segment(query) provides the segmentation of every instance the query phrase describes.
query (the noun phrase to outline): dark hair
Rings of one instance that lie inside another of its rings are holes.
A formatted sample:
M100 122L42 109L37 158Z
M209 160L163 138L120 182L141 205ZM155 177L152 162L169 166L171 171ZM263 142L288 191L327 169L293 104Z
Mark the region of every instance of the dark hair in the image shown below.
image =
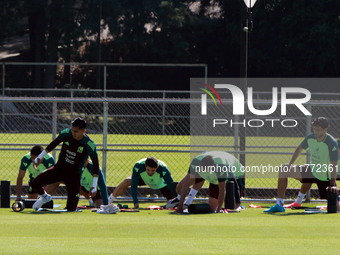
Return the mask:
M340 139L337 140L338 146L340 149Z
M74 127L78 127L80 129L85 129L86 127L86 121L83 119L79 117L75 119L72 121L72 126Z
M152 157L148 157L145 162L145 166L147 166L153 168L157 168L158 166L158 160L156 158Z
M212 156L208 155L204 157L203 157L201 161L200 166L213 166L214 164L214 160Z
M31 154L32 155L38 156L36 155L38 155L44 150L42 146L38 145L36 145L32 147L30 152Z
M328 118L323 117L320 117L316 118L316 119L312 121L312 126L318 126L324 128L322 129L328 128L329 124L328 120L326 119Z

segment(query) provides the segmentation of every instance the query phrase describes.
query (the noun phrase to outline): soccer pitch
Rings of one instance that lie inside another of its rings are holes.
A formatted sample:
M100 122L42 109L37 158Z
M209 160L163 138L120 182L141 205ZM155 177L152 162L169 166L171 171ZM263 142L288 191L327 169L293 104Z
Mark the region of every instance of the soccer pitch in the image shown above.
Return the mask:
M340 214L306 214L301 210L286 209L286 213L269 214L263 213L264 208L254 209L245 204L247 209L239 213L223 214L177 215L168 210L160 211L141 210L137 213L121 213L104 215L85 210L81 212L62 213L48 212L35 212L31 209L26 209L21 212L14 212L8 208L0 208L0 254L143 254L289 254L338 254L336 246L340 236L335 226ZM60 203L65 207L66 201L54 200L55 204ZM140 204L145 208L151 204ZM80 201L80 205L84 203L84 201Z
M147 152L141 151L109 151L107 154L107 164L106 181L108 186L116 186L128 176L130 175L134 164L142 158L153 156L165 162L168 166L172 174L174 181L180 181L187 173L190 162L190 152L158 152L166 150L189 150L189 147L182 147L179 145L190 145L190 136L173 136L151 135L114 135L112 134L108 136L108 144L133 144L136 146L110 146L109 149L132 150L148 150ZM25 154L29 152L29 149L16 151L12 149L23 147L31 148L31 146L21 144L47 144L51 142L52 138L51 134L0 134L0 139L5 143L16 143L22 145L6 146L1 147L8 148L12 150L3 150L2 154L0 180L10 180L11 184L15 184L20 164L20 160ZM293 153L294 149L288 148L274 148L250 148L246 151L265 152L283 152L280 154L246 154L246 164L249 166L269 165L276 166L289 162ZM247 137L247 146L260 145L264 143L268 146L297 146L300 141L304 138L260 137ZM246 187L261 187L275 188L277 185L277 175L273 174L269 179L260 174L255 175L247 174ZM232 145L234 137L221 137L219 143L222 145ZM103 143L102 138L102 134L90 134L91 139L98 145ZM289 188L295 188L300 186L299 182L291 179L288 184ZM296 162L296 164L304 164L306 161L306 157L301 155ZM159 146L138 146L138 144L153 144L151 143L159 144ZM102 163L102 152L98 151L100 163ZM28 183L28 174L25 175L24 184ZM171 147L168 145L175 145L179 147ZM288 152L290 154L282 154ZM99 150L102 147L98 146Z

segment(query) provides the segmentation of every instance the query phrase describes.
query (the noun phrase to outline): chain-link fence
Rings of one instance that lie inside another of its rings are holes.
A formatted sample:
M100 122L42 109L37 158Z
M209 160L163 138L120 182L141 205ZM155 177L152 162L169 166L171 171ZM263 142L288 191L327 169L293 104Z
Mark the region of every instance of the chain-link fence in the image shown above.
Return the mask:
M65 128L70 127L72 119L79 116L84 117L88 123L87 132L97 145L101 166L106 176L106 182L109 187L116 186L131 174L133 165L139 160L149 156L153 156L165 162L168 166L175 181L180 181L187 172L190 162L190 152L198 152L210 149L227 151L240 156L237 126L220 125L222 131L217 135L211 134L206 138L211 146L206 147L194 146L190 128L190 99L183 96L174 97L177 92L159 92L158 97L150 98L141 94L153 92L131 92L132 96L128 96L128 91L115 92L117 97L96 98L92 97L55 98L21 97L0 97L0 106L3 111L0 115L1 135L1 180L10 180L12 184L16 182L21 159L27 153L33 145L38 144L45 146ZM289 161L297 145L299 145L306 134L311 132L310 119L302 115L297 111L288 107L286 119L296 119L298 123L298 128L291 129L282 127L282 116L273 114L272 117L280 120L274 123L278 128L272 129L271 123L262 118L247 113L244 123L251 123L246 125L246 166L272 165L276 166ZM312 100L306 106L313 114L312 118L322 116L329 118L331 125L328 132L336 138L340 137L339 131L340 101ZM271 198L276 196L277 176L270 176L266 178L249 175L246 178L246 190L245 197L250 198ZM289 188L300 188L300 182L289 180ZM254 101L260 107L268 108L269 101ZM306 152L295 163L306 164ZM250 121L253 119L262 119L265 123L263 127L250 127L260 125L259 121ZM57 158L58 146L53 154ZM24 184L29 180L26 173ZM168 98L164 94L173 95ZM287 121L285 125L292 125Z

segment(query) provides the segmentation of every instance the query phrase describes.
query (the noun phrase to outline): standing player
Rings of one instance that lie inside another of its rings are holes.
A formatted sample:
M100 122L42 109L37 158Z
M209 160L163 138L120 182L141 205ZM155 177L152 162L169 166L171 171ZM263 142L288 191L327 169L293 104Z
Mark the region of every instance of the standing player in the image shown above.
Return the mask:
M117 207L112 203L115 198L123 194L128 187L131 186L131 191L135 210L139 208L137 193L137 186L142 186L146 185L153 189L158 189L169 201L172 197L172 186L173 180L170 172L168 168L164 162L153 157L149 157L140 160L134 165L131 176L126 178L123 182L119 184L112 194L110 195L109 200L110 204L107 206L101 206L104 212L110 213L111 207Z
M41 145L36 145L31 148L30 153L28 153L22 158L16 184L17 196L16 201L20 201L22 200L21 196L23 179L27 170L29 174L29 184L28 199L37 199L38 195L37 193L32 193L31 182L38 174L47 169L55 165L55 160L51 154L47 154L43 159L41 164L35 169L33 166L33 162L38 155L44 150ZM45 189L51 191L58 187L59 183L54 184L46 185Z
M242 166L238 160L232 155L226 152L220 151L207 151L193 159L191 163L187 174L177 186L176 190L179 195L174 199L168 202L165 208L177 207L176 213L183 213L183 207L189 206L195 197L199 190L203 186L205 179L210 183L209 188L209 198L208 202L210 206L210 210L213 211L222 212L222 206L225 199L226 191L226 181L234 180L236 208L240 206L240 201L239 188L235 178L235 176L239 176L243 174L242 170ZM190 191L187 200L184 202L190 186L193 186Z
M98 183L97 192L96 196L91 198L89 195L89 192L91 188L93 181L93 164L91 160L87 159L87 160L84 166L84 169L81 176L81 186L80 195L86 196L84 197L89 200L90 204L94 203L96 208L99 208L101 204L107 205L108 203L108 196L107 189L105 181L104 176L100 167L99 172L99 176Z
M337 189L331 188L336 186L337 165L339 157L338 152L338 145L335 139L327 133L327 131L329 124L328 120L324 117L317 117L312 123L313 133L309 134L296 149L289 164L282 165L280 169L278 183L278 192L277 203L273 206L263 212L285 212L285 209L283 205L283 201L288 181L288 177L294 178L300 181L302 184L299 194L295 202L286 207L297 206L301 206L302 201L306 193L311 188L312 183L316 183L318 186L320 198L325 199L327 198L327 187L330 187L332 191ZM293 164L300 154L303 149L308 150L309 148L311 157L310 164L304 165L293 165Z
M89 155L93 163L93 182L89 192L89 197L95 197L97 192L97 187L99 172L99 165L98 156L94 142L85 134L86 128L86 121L81 118L77 118L72 121L72 127L61 131L58 137L52 141L40 155L35 159L34 163L35 167L39 165L46 154L54 149L59 144L63 142L58 161L55 166L40 174L31 182L32 190L40 195L40 198L33 204L32 208L37 209L47 202L51 200L51 195L47 194L42 187L48 184L61 181L66 185L68 196L66 208L69 211L75 211L79 200L80 184L81 170Z

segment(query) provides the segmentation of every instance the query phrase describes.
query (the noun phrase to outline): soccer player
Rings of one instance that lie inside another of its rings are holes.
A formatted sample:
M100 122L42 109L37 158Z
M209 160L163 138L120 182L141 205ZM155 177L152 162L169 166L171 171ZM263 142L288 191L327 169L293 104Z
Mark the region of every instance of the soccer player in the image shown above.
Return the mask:
M97 186L99 174L99 165L98 156L95 143L85 134L86 130L86 121L81 118L77 118L72 121L72 127L62 130L57 138L53 140L39 156L34 161L34 166L38 166L47 153L51 151L59 144L63 142L58 161L55 166L40 174L31 181L32 190L40 195L40 198L33 204L32 208L37 209L41 207L45 203L51 200L51 195L47 194L42 187L48 184L61 181L66 185L68 196L66 208L69 211L76 211L79 199L81 170L89 155L93 163L93 181L89 193L89 197L95 197L97 192Z
M47 154L43 159L41 164L35 170L33 166L33 162L38 155L44 150L41 145L36 145L31 148L30 153L28 153L22 158L16 184L17 196L16 201L20 201L22 200L21 196L23 179L25 176L27 170L29 174L29 184L28 199L37 199L38 195L37 193L32 193L31 189L31 182L38 174L47 169L55 165L55 160L51 154ZM51 191L58 187L58 183L54 184L46 185L45 190Z
M97 192L96 196L91 198L89 195L89 192L93 182L93 164L91 160L87 159L86 163L85 161L84 169L81 176L81 186L80 195L86 196L84 197L89 200L90 204L94 204L96 208L99 208L101 204L107 205L108 203L108 198L107 187L105 181L104 176L100 167L99 168L99 174Z
M300 181L302 184L300 191L297 198L294 203L293 203L285 207L297 206L301 206L302 201L306 193L311 188L312 183L316 183L318 186L320 196L323 200L327 198L327 187L331 188L334 193L336 189L331 187L336 187L336 172L339 157L338 152L338 145L335 139L329 134L327 132L329 123L326 117L317 117L312 123L313 133L307 135L300 145L296 149L289 164L285 164L280 167L278 183L278 192L277 203L273 206L263 212L285 212L285 208L283 205L283 201L288 181L288 177L294 178ZM310 164L302 165L293 165L293 164L303 150L309 149L311 157Z
M242 166L238 160L232 155L226 152L220 151L207 151L193 159L190 165L188 173L179 183L176 190L179 195L175 198L167 203L166 208L177 207L176 213L182 213L184 208L188 207L191 203L200 189L203 185L206 179L209 183L209 198L208 202L210 206L211 211L223 212L222 207L226 193L226 181L234 180L236 208L240 207L240 199L239 188L235 178L235 176L239 176L243 175L243 171ZM190 186L192 186L187 199L184 203L184 201Z
M172 186L173 180L170 172L167 166L164 162L153 157L149 157L140 160L134 165L131 176L126 178L123 182L118 185L109 198L109 202L110 204L106 206L102 206L102 210L110 210L106 208L114 207L113 202L115 198L123 194L128 187L131 186L131 191L135 210L139 208L137 193L137 186L142 186L147 185L152 189L159 190L168 200L172 199Z

